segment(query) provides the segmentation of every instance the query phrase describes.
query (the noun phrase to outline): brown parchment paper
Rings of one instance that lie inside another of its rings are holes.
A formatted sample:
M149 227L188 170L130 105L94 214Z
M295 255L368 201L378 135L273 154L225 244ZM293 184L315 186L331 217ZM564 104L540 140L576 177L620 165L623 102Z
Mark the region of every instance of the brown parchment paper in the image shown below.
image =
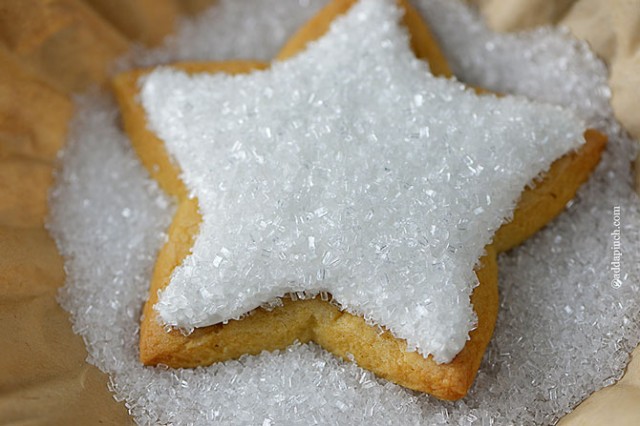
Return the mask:
M107 376L85 362L86 352L81 338L73 334L68 316L55 302L55 293L64 281L63 262L44 226L47 209L47 192L51 184L56 154L64 143L68 121L73 111L69 95L93 84L103 84L108 76L108 65L126 50L132 41L153 45L171 32L180 13L194 13L209 5L214 0L0 0L0 424L27 425L132 425L124 404L116 402L107 390ZM640 0L509 0L475 0L492 27L506 31L553 23L565 24L579 37L588 41L610 66L614 108L619 119L636 138L640 136ZM616 385L597 392L562 421L566 425L640 425L640 350L636 355L623 379Z

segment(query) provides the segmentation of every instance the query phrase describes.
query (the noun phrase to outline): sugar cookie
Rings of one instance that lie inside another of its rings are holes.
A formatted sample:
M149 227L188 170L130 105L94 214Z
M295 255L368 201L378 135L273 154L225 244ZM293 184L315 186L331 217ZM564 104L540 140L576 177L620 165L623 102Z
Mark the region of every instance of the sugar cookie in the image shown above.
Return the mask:
M169 240L159 255L141 328L141 359L148 364L164 364L177 367L202 365L268 349L283 348L295 340L306 341L313 340L337 355L353 359L360 365L396 383L446 399L454 399L464 396L472 382L493 329L497 312L497 273L495 261L496 252L510 248L530 235L559 213L597 163L605 142L605 138L593 130L585 133L586 144L577 151L566 155L553 163L543 180L523 192L512 221L497 230L493 245L486 246L486 255L481 259L476 273L479 284L471 294L471 304L477 316L477 327L468 334L470 338L452 361L438 364L430 357L424 357L417 351L406 351L406 341L395 337L388 329L380 333L378 328L370 325L361 317L340 310L320 297L306 300L284 300L283 305L272 310L257 309L241 320L199 328L187 337L176 331L166 333L158 322L153 306L157 303L157 291L166 287L174 270L188 256L201 227L198 201L190 196L174 163L170 160L164 144L148 127L146 112L137 99L139 78L145 70L122 75L116 79L115 86L126 128L143 163L164 190L178 198L179 207L169 232ZM226 62L215 64L183 64L175 66L191 73L206 72L240 73L267 67L256 62ZM310 23L315 28L323 28L318 22L329 22L338 14L348 10L351 2L338 1L331 4ZM306 45L305 39L320 36L327 28L322 31L302 29L298 40L285 46L280 58L288 58ZM406 18L405 23L411 31L414 51L421 52L415 46L419 34L428 34L419 20ZM423 100L415 98L416 108L423 104ZM447 66L438 68L446 75Z

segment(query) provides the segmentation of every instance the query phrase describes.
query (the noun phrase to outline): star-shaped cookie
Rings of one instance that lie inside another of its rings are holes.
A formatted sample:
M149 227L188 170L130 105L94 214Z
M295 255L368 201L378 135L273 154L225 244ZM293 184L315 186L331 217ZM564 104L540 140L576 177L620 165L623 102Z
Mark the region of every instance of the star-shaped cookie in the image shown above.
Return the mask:
M426 27L410 5L382 0L334 1L292 38L273 65L245 61L199 64L175 64L172 69L142 70L120 75L114 83L126 129L143 163L162 188L178 200L178 208L157 261L141 327L141 358L145 364L191 367L284 347L296 340L317 342L328 350L401 385L449 400L464 396L473 381L494 326L498 308L496 253L517 245L559 213L597 163L606 139L594 130L585 132L586 143L574 152L564 154L578 146L577 121L568 112L548 106L535 108L522 99L479 98L455 82L433 78L415 56L427 59L434 73L449 76L448 67ZM163 329L158 314L166 324L197 328L189 335ZM513 152L504 133L528 142ZM411 50L398 23L399 13L410 34ZM541 180L533 182L536 175L560 155ZM451 98L460 99L459 108L451 108ZM513 213L512 221L500 226L502 219ZM278 305L273 299L287 295Z

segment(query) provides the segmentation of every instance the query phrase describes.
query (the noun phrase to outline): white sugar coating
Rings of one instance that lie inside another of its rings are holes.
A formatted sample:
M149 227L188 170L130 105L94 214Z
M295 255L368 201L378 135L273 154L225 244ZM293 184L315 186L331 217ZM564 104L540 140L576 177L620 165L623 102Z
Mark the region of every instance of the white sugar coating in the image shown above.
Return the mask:
M155 307L164 323L182 328L204 327L238 317L289 293L330 293L343 309L384 327L426 356L431 354L437 362L449 362L463 349L476 322L469 296L478 282L473 269L505 217L509 218L523 188L563 154L583 142L584 123L569 111L512 97L479 96L454 81L433 77L410 50L407 31L399 22L401 14L394 0L362 0L334 22L327 34L293 59L273 64L270 70L247 75L203 74L192 76L172 68L160 68L141 80L140 100L146 111L149 127L163 140L166 149L181 170L181 178L198 202L202 223L190 254L177 268Z
M501 307L496 330L470 395L457 403L446 403L393 386L350 363L340 361L313 345L294 346L281 354L267 354L192 370L169 370L142 367L137 359L139 317L155 259L173 212L166 198L149 179L117 125L117 110L106 95L89 96L80 102L51 201L50 228L66 260L67 282L58 299L71 315L75 331L84 338L89 354L88 361L110 374L112 388L118 400L124 400L138 424L211 424L214 417L221 424L444 424L467 425L551 424L591 393L621 377L631 349L638 344L640 263L638 198L632 191L630 163L636 148L611 119L605 69L582 45L578 45L562 31L547 30L515 36L491 34L477 17L455 1L422 0L419 6L431 17L457 74L504 92L509 90L547 99L552 95L560 105L575 105L609 134L609 143L601 164L565 213L521 247L500 257ZM218 20L210 28L212 38L204 30L196 35L214 46L247 37L256 43L245 51L237 50L237 57L251 57L248 52L276 46L271 34L237 33L220 34L217 30L227 17L210 13ZM621 206L621 282L618 288L611 287L613 207ZM285 19L269 14L277 2L240 2L248 19ZM291 5L288 28L295 28L304 12ZM188 22L180 35L194 30Z

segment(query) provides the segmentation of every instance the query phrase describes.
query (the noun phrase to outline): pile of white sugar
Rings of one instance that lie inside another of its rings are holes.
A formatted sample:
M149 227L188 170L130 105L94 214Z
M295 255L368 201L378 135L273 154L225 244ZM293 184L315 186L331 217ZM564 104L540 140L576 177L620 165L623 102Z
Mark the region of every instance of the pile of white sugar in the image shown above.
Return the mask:
M67 284L61 294L61 302L72 315L75 329L86 340L91 362L111 374L114 392L125 401L139 423L207 424L211 422L257 424L349 424L366 422L376 424L469 424L550 423L594 390L618 378L637 339L639 263L637 197L632 193L630 161L635 151L610 116L605 68L587 49L560 32L548 29L522 35L496 35L487 31L479 20L462 5L451 1L421 0L417 4L438 35L457 75L464 80L500 91L520 94L571 108L590 125L606 132L611 139L601 165L565 213L523 246L500 258L501 309L496 331L469 397L455 403L444 403L388 383L350 363L341 362L314 345L294 346L281 353L266 354L192 370L169 370L142 367L137 360L138 322L156 255L173 211L170 201L147 176L118 125L117 110L107 93L81 97L55 190L52 195L50 227L66 260ZM176 59L272 58L286 37L316 11L320 4L291 1L270 2L226 0L193 22L186 22L168 46L136 60L146 65ZM621 281L614 281L610 263L613 259L614 207L620 207ZM413 93L405 94L412 102L402 103L383 120L391 133L394 123L406 116L401 109L421 108ZM299 251L304 255L312 247L321 248L320 224L309 225ZM319 165L327 160L306 158L317 169L308 175L325 185L327 177ZM400 170L390 170L389 186L416 176L408 168L404 176ZM400 155L390 147L381 146L379 156ZM510 182L499 182L496 198ZM456 135L464 129L457 124L449 130ZM332 205L309 205L310 212ZM288 135L274 132L270 132L275 139ZM445 255L429 248L428 255ZM398 267L390 257L387 268ZM431 161L423 155L415 161ZM305 201L312 204L313 192Z

